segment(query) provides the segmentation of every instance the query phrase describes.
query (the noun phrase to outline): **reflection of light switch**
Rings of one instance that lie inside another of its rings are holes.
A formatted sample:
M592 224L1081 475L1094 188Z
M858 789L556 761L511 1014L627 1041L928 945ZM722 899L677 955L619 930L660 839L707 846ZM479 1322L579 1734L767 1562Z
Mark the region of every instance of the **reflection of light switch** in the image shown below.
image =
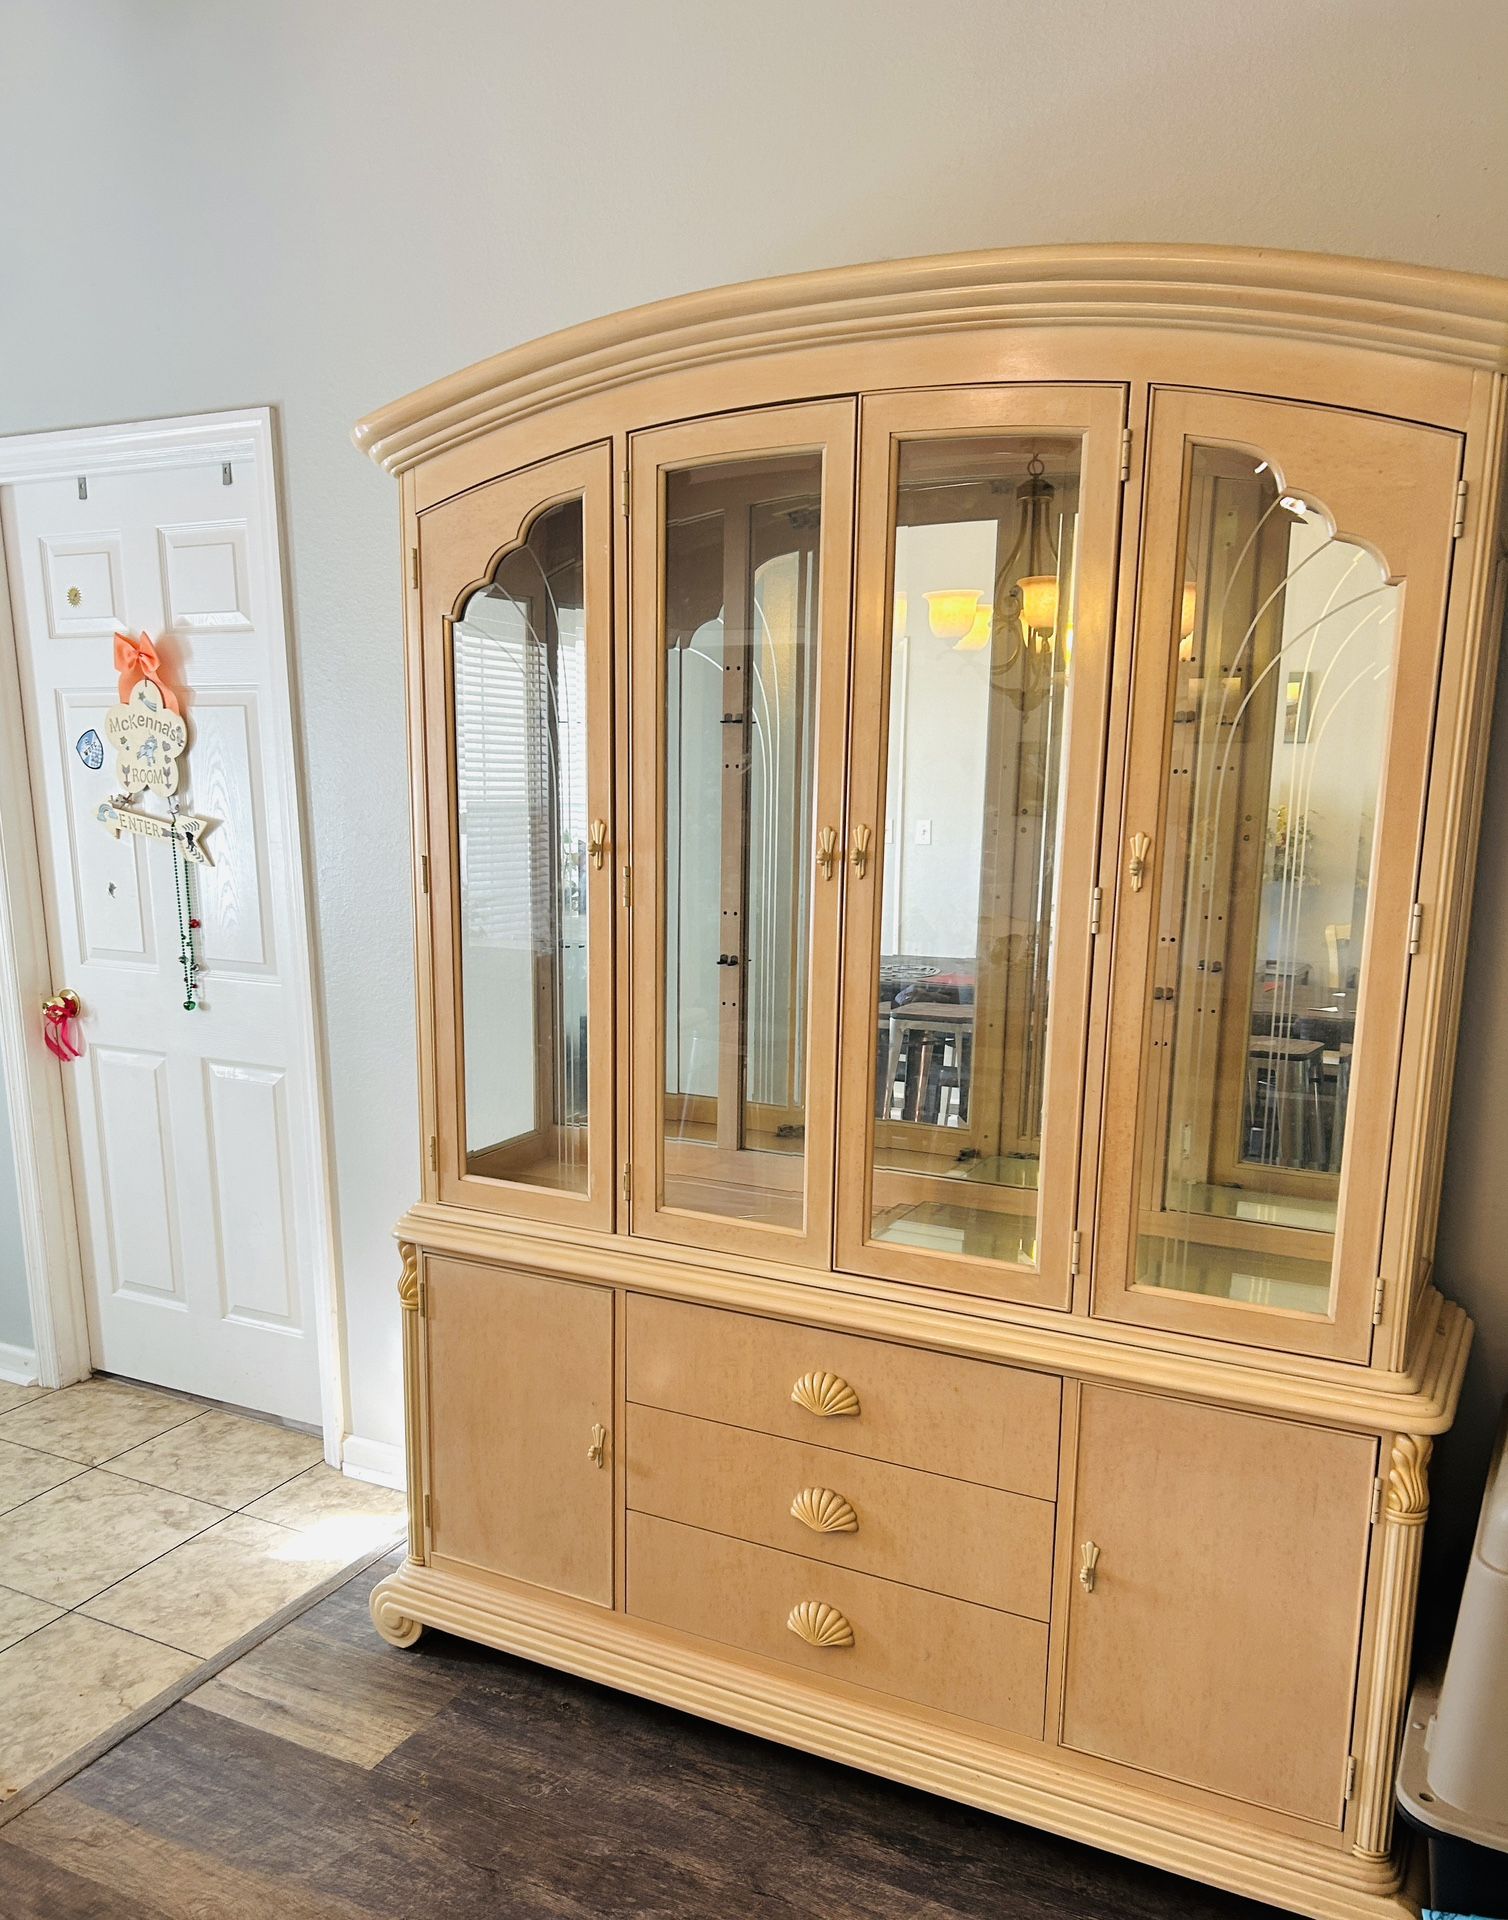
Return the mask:
M919 845L930 845L932 838L932 824L930 819L917 820L915 827L915 843Z

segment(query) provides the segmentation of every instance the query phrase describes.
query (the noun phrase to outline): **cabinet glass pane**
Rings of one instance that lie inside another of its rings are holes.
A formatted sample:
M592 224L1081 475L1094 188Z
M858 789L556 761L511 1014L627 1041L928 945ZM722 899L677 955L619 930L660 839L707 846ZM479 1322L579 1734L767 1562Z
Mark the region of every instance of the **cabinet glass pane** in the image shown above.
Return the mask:
M1142 1206L1137 1283L1316 1314L1328 1311L1379 792L1390 712L1400 592L1367 549L1335 537L1320 505L1281 492L1265 462L1231 449L1192 449L1168 756L1161 899L1142 1116Z
M466 1172L575 1193L587 1189L588 849L582 503L577 498L537 517L525 542L502 558L490 583L472 594L452 630L456 800L459 849L459 948L464 1085Z
M803 452L675 470L665 476L665 753L664 1205L798 1229L803 1225L806 1022L819 605L821 456Z
M1064 757L1070 700L1080 448L1078 441L1004 435L902 442L894 503L893 601L875 1058L871 1236L875 1241L1027 1265L1038 1262L1038 1201Z

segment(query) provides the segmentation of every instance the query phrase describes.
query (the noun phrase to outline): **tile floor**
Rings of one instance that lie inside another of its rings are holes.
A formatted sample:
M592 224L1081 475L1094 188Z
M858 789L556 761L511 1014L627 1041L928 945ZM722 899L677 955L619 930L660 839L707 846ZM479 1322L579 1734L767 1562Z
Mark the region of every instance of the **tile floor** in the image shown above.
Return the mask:
M344 1477L324 1465L318 1438L185 1398L105 1378L56 1391L0 1384L0 1802L92 1741L295 1599L396 1536L402 1525L401 1495Z

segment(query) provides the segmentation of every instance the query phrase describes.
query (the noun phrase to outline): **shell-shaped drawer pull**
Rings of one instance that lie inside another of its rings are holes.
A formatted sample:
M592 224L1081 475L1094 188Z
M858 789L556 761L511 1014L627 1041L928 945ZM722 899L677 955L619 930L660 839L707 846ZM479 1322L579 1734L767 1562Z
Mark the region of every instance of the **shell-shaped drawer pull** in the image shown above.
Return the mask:
M854 1629L843 1613L825 1602L805 1601L794 1606L787 1619L787 1628L809 1645L823 1649L852 1647L855 1643Z
M797 1492L790 1506L790 1514L810 1530L817 1533L858 1532L859 1522L855 1510L846 1498L830 1488L810 1487Z
M857 1416L860 1412L860 1403L854 1389L839 1376L823 1369L804 1373L793 1386L790 1396L793 1402L819 1417Z

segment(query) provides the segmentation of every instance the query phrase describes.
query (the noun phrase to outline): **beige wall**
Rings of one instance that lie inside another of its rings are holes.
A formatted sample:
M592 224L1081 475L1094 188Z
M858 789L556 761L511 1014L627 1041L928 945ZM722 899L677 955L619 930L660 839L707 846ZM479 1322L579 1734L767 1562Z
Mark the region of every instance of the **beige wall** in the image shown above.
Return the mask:
M737 8L714 0L424 0L7 0L0 34L0 432L270 401L281 416L310 826L315 857L355 1429L372 1440L400 1436L390 1219L417 1182L404 797L388 772L402 744L396 489L348 446L349 423L370 406L513 342L630 303L733 279L883 256L1053 240L1182 239L1371 254L1508 275L1508 7L1487 0L1270 0L1244 8L1180 0L757 0ZM1441 1502L1475 1503L1489 1404L1508 1387L1508 751L1495 761L1439 1277L1480 1319L1464 1435L1442 1458Z

